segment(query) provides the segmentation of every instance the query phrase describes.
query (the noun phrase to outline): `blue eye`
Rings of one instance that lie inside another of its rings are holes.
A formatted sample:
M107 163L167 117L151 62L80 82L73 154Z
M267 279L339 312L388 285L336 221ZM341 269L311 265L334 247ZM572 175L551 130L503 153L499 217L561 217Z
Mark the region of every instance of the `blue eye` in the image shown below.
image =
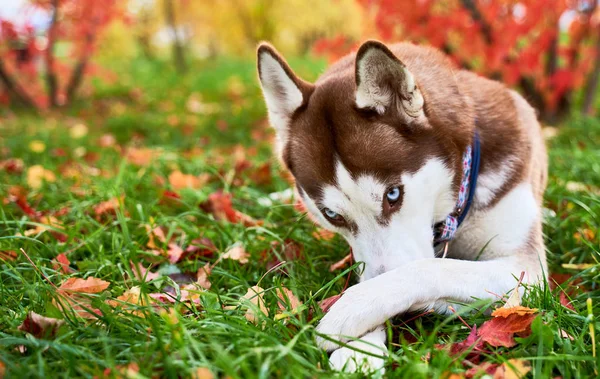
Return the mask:
M387 192L386 197L388 201L388 202L392 203L398 201L400 197L401 192L399 187L393 187Z
M323 211L326 216L331 219L336 219L339 215L339 214L335 212L328 208L325 208Z

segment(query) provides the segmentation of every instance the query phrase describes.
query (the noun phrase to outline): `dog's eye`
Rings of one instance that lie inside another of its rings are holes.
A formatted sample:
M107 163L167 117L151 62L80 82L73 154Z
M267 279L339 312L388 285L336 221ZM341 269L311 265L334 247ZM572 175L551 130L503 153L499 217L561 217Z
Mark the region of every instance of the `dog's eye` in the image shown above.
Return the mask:
M400 197L401 193L401 191L399 187L391 187L393 188L389 189L386 195L386 197L389 203L392 204L398 201Z
M345 219L338 213L328 208L323 208L322 212L327 219L335 225L339 225L344 223Z

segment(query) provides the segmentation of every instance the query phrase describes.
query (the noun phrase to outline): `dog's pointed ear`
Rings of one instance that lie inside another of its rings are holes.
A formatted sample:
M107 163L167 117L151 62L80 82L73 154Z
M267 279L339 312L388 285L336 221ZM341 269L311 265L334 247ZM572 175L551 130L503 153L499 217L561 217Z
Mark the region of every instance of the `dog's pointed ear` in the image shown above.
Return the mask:
M279 53L269 43L261 43L258 48L257 53L257 61L259 78L265 100L268 110L270 122L277 132L277 137L280 142L284 142L287 138L289 122L293 113L305 103L312 92L314 86L302 80L295 75L287 63Z
M387 111L397 109L402 115L406 115L409 119L416 119L423 115L424 100L413 75L407 68L383 43L372 40L364 43L358 50L355 64L356 86L356 105L360 108L370 108L376 110L378 114L383 114Z

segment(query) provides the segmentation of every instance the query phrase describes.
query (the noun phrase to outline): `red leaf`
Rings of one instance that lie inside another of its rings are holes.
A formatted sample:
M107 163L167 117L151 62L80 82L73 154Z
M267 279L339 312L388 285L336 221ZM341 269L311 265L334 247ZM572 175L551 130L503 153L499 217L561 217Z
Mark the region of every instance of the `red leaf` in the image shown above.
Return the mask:
M332 272L336 270L340 269L352 263L353 257L352 253L350 253L340 260L341 261L336 262L330 266L329 271Z
M70 266L70 262L69 260L64 253L60 253L55 259L54 267L55 269L59 269L65 274L67 274L71 272Z
M247 215L233 208L231 194L227 194L220 190L209 195L208 200L200 205L201 209L208 213L210 213L214 216L216 220L223 221L228 221L234 223L241 223L246 226L251 226L262 225L263 221L258 221Z
M514 338L515 333L525 332L529 330L531 324L538 314L529 313L525 314L512 313L506 317L496 317L484 323L478 332L478 336L484 341L493 346L497 347L501 346L508 347L512 347L516 345Z

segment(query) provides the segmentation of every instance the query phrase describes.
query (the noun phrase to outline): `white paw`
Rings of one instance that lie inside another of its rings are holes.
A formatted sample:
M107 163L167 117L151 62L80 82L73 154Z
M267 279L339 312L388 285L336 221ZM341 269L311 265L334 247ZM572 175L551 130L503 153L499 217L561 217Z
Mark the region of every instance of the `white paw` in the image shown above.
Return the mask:
M362 336L370 330L384 323L388 318L387 312L381 307L386 306L378 301L375 294L370 290L370 286L365 286L369 281L350 287L341 298L335 303L321 320L316 329L318 333L326 335L331 339L344 342L351 338L356 338ZM317 336L316 339L318 346L328 351L338 348L340 346L336 342Z
M366 335L362 339L350 342L348 347L343 347L333 352L329 358L329 362L332 369L343 372L361 372L365 374L376 372L382 374L386 373L384 368L385 362L383 356L387 356L387 352L385 344L385 333L381 327L379 329ZM351 349L355 348L363 351L372 353L377 356L367 354Z

